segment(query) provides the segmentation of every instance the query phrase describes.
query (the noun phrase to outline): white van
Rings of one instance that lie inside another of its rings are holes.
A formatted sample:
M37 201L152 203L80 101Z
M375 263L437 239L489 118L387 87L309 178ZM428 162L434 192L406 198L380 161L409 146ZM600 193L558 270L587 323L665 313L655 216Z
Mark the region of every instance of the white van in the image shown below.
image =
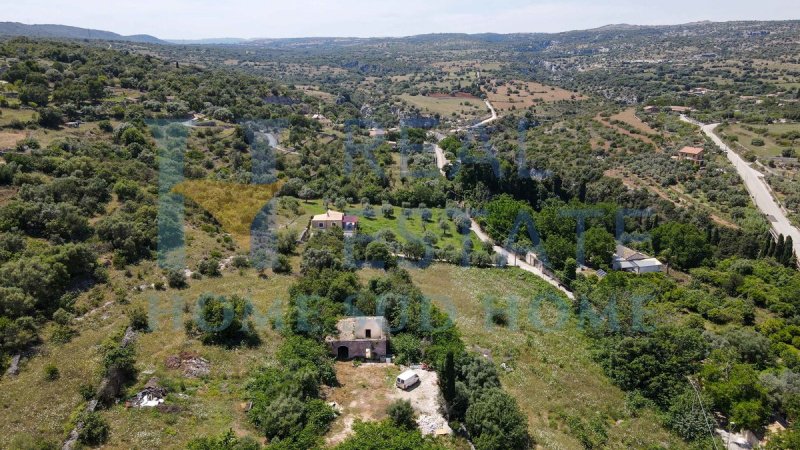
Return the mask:
M413 386L420 381L419 376L412 370L406 370L397 377L396 382L397 387L405 390Z

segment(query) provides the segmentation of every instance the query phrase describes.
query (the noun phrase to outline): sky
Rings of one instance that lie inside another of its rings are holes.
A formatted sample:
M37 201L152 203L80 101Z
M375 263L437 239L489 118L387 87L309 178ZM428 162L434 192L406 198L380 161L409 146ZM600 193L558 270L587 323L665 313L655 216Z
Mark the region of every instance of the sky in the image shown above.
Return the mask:
M723 21L734 20L777 20L800 19L800 0L663 0L655 2L646 0L418 0L294 0L288 1L252 0L4 0L0 12L0 20L27 23L52 23L111 31L123 34L149 34L166 39L187 39L233 37L249 38L266 37L276 38L326 36L368 37L403 36L428 33L459 32L471 33L555 32L592 28L609 24L625 23L647 25L684 23L703 20Z

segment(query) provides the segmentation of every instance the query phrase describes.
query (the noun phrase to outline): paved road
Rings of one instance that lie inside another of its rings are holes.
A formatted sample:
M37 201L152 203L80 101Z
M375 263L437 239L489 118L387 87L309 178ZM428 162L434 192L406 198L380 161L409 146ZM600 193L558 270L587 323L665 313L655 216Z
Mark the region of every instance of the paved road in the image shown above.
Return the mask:
M800 230L793 226L787 217L785 211L777 202L773 196L770 188L764 178L763 174L752 167L722 141L713 130L720 124L702 124L681 114L681 120L701 127L702 131L719 147L724 151L742 179L755 204L767 218L775 234L781 234L792 237L795 255L800 255Z
M505 256L509 265L518 267L543 279L561 291L570 299L575 299L574 294L556 280L544 273L539 269L529 264L517 257L511 252L501 246L493 245L493 250L498 254ZM491 242L490 237L482 230L477 222L471 219L471 225L470 229L475 233L482 242Z

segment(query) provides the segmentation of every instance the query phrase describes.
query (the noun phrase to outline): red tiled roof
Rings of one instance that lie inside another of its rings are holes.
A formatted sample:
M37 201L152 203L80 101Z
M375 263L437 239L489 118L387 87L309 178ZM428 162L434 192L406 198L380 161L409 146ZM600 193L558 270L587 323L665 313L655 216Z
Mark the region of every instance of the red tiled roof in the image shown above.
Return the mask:
M345 215L342 220L345 223L358 223L358 218L357 216Z
M703 148L686 146L679 150L679 153L684 154L697 155L703 152L704 150Z

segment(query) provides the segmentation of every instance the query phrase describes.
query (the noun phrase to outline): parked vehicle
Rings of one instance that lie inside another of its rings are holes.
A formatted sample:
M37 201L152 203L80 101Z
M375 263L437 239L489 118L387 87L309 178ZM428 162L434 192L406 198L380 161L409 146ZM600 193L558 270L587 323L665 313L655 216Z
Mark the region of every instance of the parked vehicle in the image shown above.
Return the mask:
M420 380L419 376L412 370L407 370L402 373L397 377L396 382L397 387L405 390L417 384Z

